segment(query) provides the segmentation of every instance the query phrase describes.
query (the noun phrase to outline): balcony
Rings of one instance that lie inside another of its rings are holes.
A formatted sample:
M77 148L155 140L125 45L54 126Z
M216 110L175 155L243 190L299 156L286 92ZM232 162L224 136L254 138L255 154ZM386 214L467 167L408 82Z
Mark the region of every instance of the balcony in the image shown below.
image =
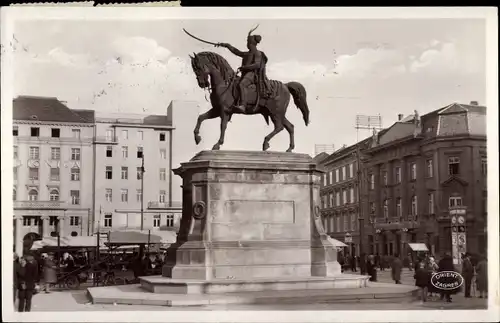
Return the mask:
M67 208L67 204L66 202L58 201L14 201L14 208L17 209L63 209Z
M97 144L109 144L114 145L118 144L117 136L110 137L102 136L96 136L94 140L94 143Z

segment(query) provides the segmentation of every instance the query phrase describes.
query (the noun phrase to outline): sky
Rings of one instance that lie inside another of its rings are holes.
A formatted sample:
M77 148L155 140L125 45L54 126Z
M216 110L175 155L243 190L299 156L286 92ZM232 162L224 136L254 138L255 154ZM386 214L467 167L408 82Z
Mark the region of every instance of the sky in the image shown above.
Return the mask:
M244 50L247 32L257 24L261 24L255 32L263 37L259 47L269 58L267 70L268 77L286 82L299 81L306 87L312 123L306 127L297 108L291 102L286 116L295 125L296 151L313 154L315 144L334 144L337 149L372 134L369 130L355 131L356 115L381 115L384 128L392 125L400 114L412 114L415 109L422 115L454 102L465 103L476 101L484 104L486 99L486 54L485 21L480 19L334 19L312 20L300 19L278 20L180 20L158 19L153 21L110 20L61 20L17 21L14 26L16 45L14 52L14 95L54 96L67 102L70 108L93 109L99 112L163 114L171 100L197 102L200 113L209 109L205 91L199 88L189 62L189 54L209 50L223 55L236 70L241 61L223 48L215 48L192 39L182 32L182 27L199 37L214 42L226 42ZM260 150L264 138L272 129L261 116L247 116L235 115L227 130L224 149ZM212 145L219 135L219 123L218 119L203 123L202 134ZM284 131L271 140L271 150L285 151L288 146L288 134ZM196 120L189 124L175 124L176 127L194 128Z

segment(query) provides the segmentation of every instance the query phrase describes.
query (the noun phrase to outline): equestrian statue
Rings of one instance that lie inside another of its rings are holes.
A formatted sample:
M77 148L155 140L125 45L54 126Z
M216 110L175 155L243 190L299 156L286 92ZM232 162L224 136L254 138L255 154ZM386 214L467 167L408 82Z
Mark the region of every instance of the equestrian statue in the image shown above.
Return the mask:
M195 74L200 88L209 90L212 108L199 116L194 131L195 144L200 144L201 139L199 132L202 122L209 119L221 118L220 135L218 142L213 146L212 150L219 150L224 142L226 127L233 114L243 114L247 115L262 114L268 125L270 118L274 125L274 130L265 137L262 148L265 152L270 146L268 142L285 128L289 134L290 142L287 152L292 152L295 146L294 141L294 126L285 116L291 97L302 114L306 127L309 123L309 110L306 99L306 91L303 85L298 82L291 82L285 83L267 78L266 72L267 56L256 47L262 40L261 35L252 35L258 26L248 32L247 43L247 51L242 51L226 43L214 43L203 40L191 34L184 29L184 32L195 39L214 46L227 48L231 53L242 58L242 64L235 73L225 58L216 53L207 51L190 55L192 68ZM241 72L241 76L237 75Z

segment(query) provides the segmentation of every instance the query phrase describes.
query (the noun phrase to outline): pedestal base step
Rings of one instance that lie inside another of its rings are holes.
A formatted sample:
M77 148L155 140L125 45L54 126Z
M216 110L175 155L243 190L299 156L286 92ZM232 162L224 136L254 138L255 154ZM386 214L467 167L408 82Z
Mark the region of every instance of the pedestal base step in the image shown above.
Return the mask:
M217 279L211 280L175 279L159 276L152 276L140 277L140 285L146 290L153 293L176 294L187 294L191 295L204 294L220 294L246 292L301 290L322 290L340 288L362 288L366 286L369 276L346 274L342 274L332 277L293 277L277 278L235 279Z
M87 292L93 304L151 305L172 307L181 306L197 306L243 304L265 304L269 305L276 304L306 304L352 302L373 302L377 303L400 301L411 301L417 298L418 292L417 287L411 286L369 282L366 288L342 288L323 290L299 290L279 291L271 290L267 291L221 294L207 294L189 295L152 293L145 290L138 284L118 286L88 288Z

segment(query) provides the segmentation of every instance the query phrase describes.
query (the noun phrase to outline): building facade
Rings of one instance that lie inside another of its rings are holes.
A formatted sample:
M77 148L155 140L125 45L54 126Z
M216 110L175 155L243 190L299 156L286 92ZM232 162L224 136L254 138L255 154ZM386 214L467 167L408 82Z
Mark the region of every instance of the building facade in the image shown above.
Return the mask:
M30 248L30 241L53 235L57 232L62 236L76 236L89 234L92 204L93 144L94 120L94 112L90 110L71 110L56 98L18 97L13 102L13 115L14 161L13 175L14 181L13 193L14 207L14 239L17 253L23 251L23 241Z
M363 175L367 183L361 196L366 196L367 203L364 210L370 217L366 228L368 252L383 255L405 255L409 252L408 243L415 242L425 243L432 253L441 255L445 252L461 252L484 253L486 249L486 215L487 209L486 164L486 108L472 101L469 105L455 103L419 117L417 113L401 119L393 125L373 137L369 148L363 151L366 161L363 165ZM461 243L452 240L451 215L458 208L465 212L464 230L467 238Z
M164 230L173 230L179 225L180 211L180 203L172 201L172 134L173 130L171 118L167 115L100 115L96 117L94 154L97 161L95 171L95 201L94 208L96 217L94 220L95 230Z
M95 115L94 110L77 110L68 108L65 103L56 98L21 96L13 100L13 129L14 145L13 150L14 249L20 254L31 247L32 241L51 236L88 236L100 231L135 230L160 230L177 231L182 211L181 202L181 186L173 179L173 148L181 145L173 142L172 110L175 104L170 104L165 115ZM177 104L179 109L185 105ZM184 140L178 136L178 141Z
M352 146L344 148L319 161L325 173L322 179L321 193L323 224L329 235L348 244L347 252L360 255L360 222L364 225L364 233L361 237L364 253L405 257L410 251L408 243L425 243L432 254L441 255L445 252L452 252L459 263L459 253L470 252L480 254L487 251L487 166L486 143L486 108L472 101L469 105L454 103L419 117L417 113L404 117L399 114L397 123ZM460 234L453 236L452 216L457 213L465 215L462 227L463 241L456 241ZM356 221L360 217L365 219L361 222Z

